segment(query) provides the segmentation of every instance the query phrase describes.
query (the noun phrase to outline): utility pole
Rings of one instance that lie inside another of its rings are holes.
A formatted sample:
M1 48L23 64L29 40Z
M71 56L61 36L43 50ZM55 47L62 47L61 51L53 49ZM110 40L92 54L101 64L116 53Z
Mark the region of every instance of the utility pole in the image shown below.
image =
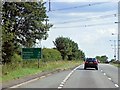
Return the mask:
M114 44L110 45L115 47L111 49L114 49L114 59L116 62L116 49L117 43L116 45L116 40L109 40L114 42Z
M114 58L116 62L116 40L114 40Z
M49 11L51 11L51 1L49 0Z
M119 58L120 54L120 22L119 24L120 20L120 14L119 16L120 12L120 0L118 3L118 59L120 62L120 56Z

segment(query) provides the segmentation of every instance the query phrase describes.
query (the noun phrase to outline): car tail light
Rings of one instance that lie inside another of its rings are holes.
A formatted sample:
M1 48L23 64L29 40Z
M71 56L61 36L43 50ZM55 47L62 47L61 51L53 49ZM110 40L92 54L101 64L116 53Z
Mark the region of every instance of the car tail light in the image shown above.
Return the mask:
M84 62L87 63L89 62Z
M95 61L94 64L97 64L99 62Z

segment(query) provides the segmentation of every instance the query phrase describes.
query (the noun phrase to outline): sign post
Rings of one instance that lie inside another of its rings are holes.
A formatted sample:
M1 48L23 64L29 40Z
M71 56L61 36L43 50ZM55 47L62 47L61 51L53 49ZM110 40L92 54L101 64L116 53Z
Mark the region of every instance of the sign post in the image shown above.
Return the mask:
M22 48L22 59L38 59L38 69L39 67L41 56L42 53L40 52L42 52L41 48Z

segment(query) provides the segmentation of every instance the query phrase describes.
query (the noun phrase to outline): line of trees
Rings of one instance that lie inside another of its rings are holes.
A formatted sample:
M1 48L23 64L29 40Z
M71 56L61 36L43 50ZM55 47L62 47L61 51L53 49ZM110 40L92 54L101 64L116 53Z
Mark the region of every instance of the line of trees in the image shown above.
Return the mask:
M80 59L84 59L85 57L85 55L82 50L79 50L78 45L78 44L73 41L69 38L65 37L59 37L54 40L56 41L53 41L53 42L56 47L56 48L61 54L63 60L67 59L70 60Z
M97 59L101 62L103 63L107 61L108 59L109 58L105 55L101 56L96 56L96 60Z
M40 40L42 39L46 39L48 36L47 32L48 32L50 27L52 27L52 25L48 23L45 23L48 18L48 16L46 14L46 8L44 7L44 3L38 2L3 2L2 12L2 61L3 63L7 63L11 62L11 57L12 57L14 53L19 53L21 47L31 47L36 43L36 39Z

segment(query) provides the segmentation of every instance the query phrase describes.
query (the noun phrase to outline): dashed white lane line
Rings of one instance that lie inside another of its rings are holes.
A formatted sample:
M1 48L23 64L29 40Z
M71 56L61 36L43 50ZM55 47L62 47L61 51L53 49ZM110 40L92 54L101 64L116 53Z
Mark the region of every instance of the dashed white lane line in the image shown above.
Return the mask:
M115 85L116 87L120 87L116 84Z
M63 87L63 84L61 84L60 87Z
M103 74L106 75L106 73Z
M62 87L58 87L58 89L62 89Z
M113 79L109 78L107 79L111 80Z
M67 80L68 80L75 70L81 66L79 66L77 67L70 72L61 83L58 88L58 89L62 89Z
M117 87L118 89L119 85L117 84L116 84L113 82L116 88ZM109 77L108 79L111 81L112 81L112 78ZM106 75L106 73L102 73L105 75ZM103 70L100 71L103 72Z

